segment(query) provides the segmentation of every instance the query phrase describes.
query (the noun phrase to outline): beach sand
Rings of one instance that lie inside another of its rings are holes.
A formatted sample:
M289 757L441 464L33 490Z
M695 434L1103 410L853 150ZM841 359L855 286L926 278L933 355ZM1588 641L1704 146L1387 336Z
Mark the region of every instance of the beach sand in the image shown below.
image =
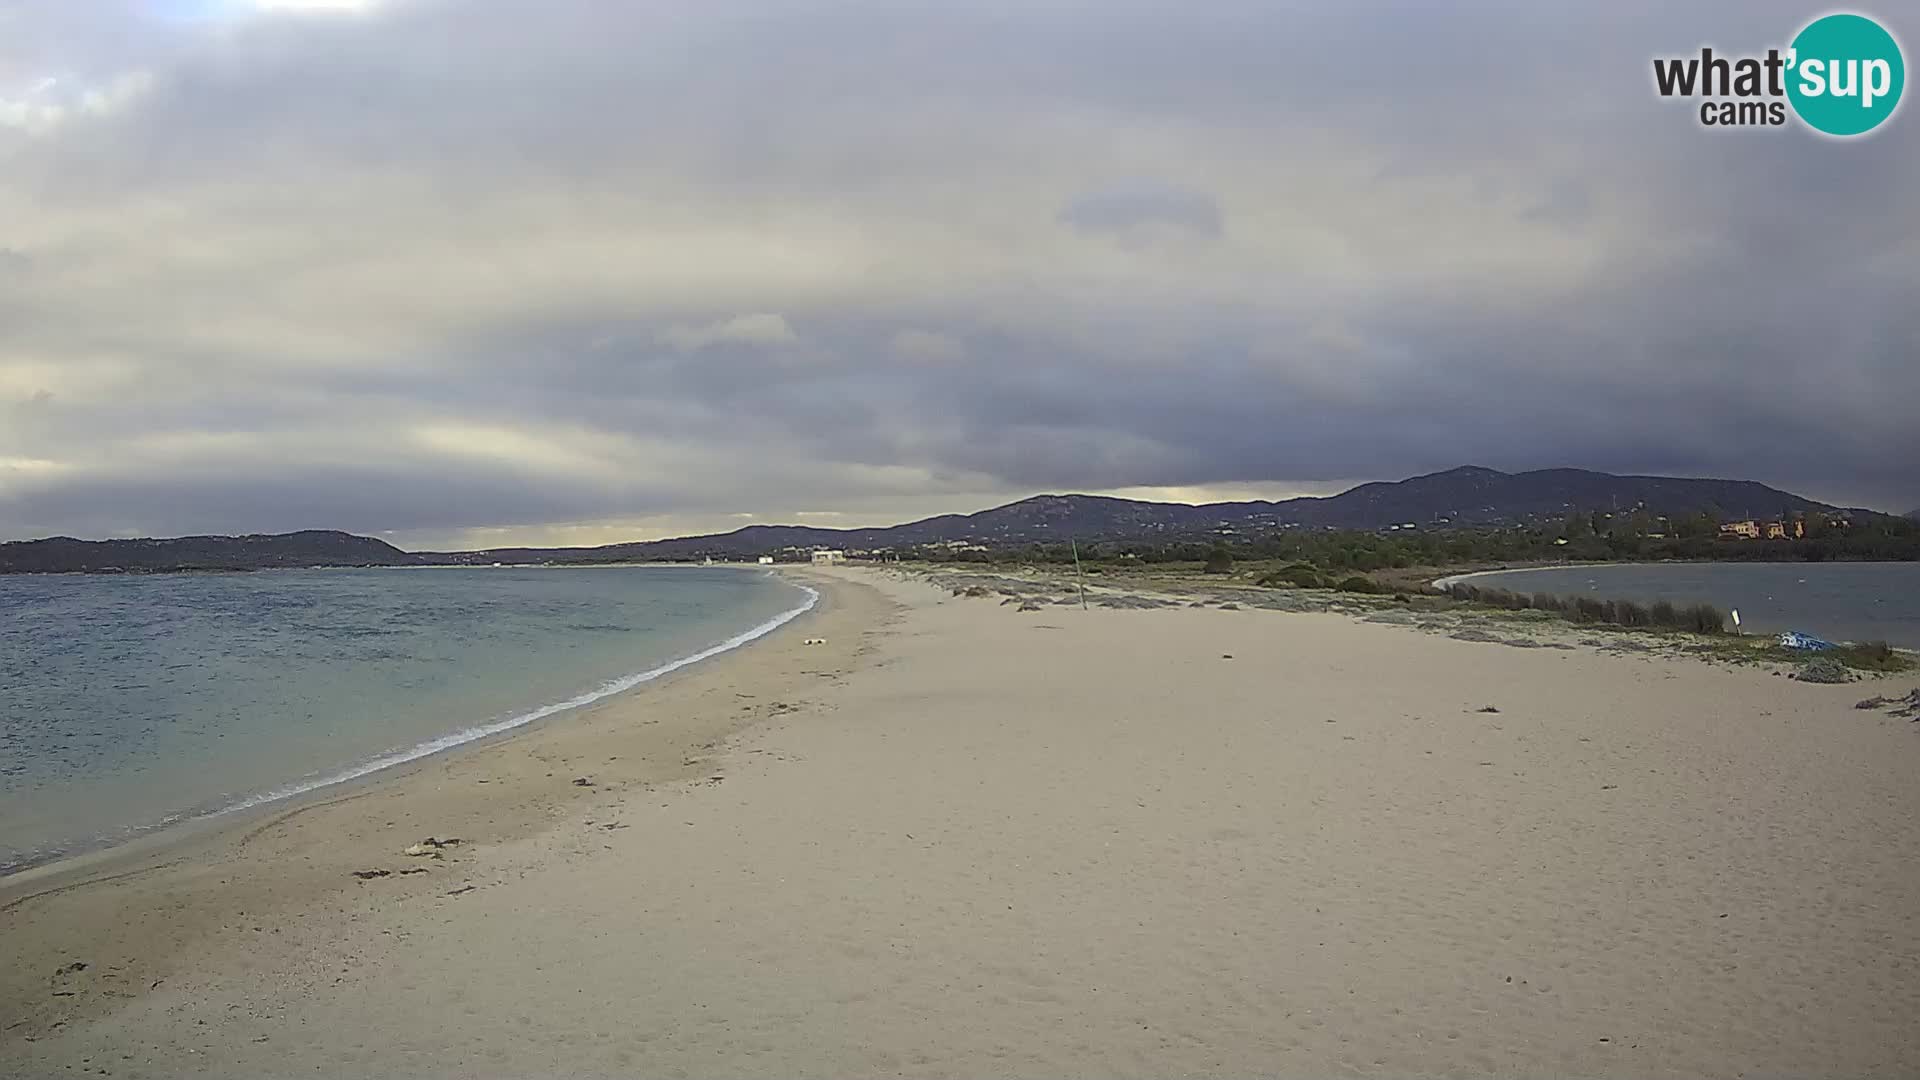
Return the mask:
M1643 1076L1915 1075L1920 1050L1920 726L1853 702L1915 681L1825 687L1691 660L1462 641L1325 613L1200 609L1026 611L877 570L831 570L821 610L761 643L527 733L248 826L68 870L112 880L7 882L0 919L0 1076L217 1076ZM399 854L427 835L463 838L438 861Z

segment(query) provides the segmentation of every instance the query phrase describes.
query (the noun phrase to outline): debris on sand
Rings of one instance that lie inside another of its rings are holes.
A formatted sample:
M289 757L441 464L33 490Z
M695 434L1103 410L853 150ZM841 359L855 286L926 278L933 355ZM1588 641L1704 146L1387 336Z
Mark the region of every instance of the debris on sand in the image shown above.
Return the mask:
M572 782L572 786L583 787L590 787L595 786L594 781L588 777L577 777Z
M447 892L446 896L456 896L476 890L478 887L471 885L466 885L461 887Z
M1502 711L1499 708L1489 705L1480 708L1476 711L1480 713L1498 713Z
M1451 639L1472 642L1499 643L1501 639L1496 635L1474 628L1459 629L1448 635Z
M382 868L372 868L372 869L353 871L353 876L362 880L369 880L382 877L391 876L392 871Z
M430 836L404 849L402 854L413 857L443 858L442 849L462 843L459 838L449 838L443 839Z
M89 963L81 961L74 961L56 969L49 981L50 985L56 988L54 996L74 996L74 991L66 988L76 985L73 976L88 970Z
M1856 703L1855 708L1864 710L1873 709L1884 709L1895 716L1920 721L1920 688L1916 688L1905 695L1894 697L1875 696Z
M430 872L428 867L414 867L400 870L398 874L402 876L422 874Z
M1021 604L1017 610L1022 612L1037 611L1042 609L1040 604L1031 600L1027 600Z
M1094 603L1101 607L1119 609L1152 609L1178 606L1173 602L1130 594L1106 595L1095 599Z
M1818 684L1839 684L1853 681L1854 675L1845 665L1838 660L1828 656L1819 656L1801 665L1791 677L1799 681Z

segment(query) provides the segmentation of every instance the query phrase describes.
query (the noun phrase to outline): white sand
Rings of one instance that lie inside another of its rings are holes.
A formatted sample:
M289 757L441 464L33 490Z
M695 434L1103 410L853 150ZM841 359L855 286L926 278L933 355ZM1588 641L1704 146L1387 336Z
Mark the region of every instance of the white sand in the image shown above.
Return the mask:
M5 1000L18 1009L71 950L97 943L80 990L0 1037L0 1074L35 1077L104 1067L117 1076L427 1076L1916 1075L1920 1066L1920 727L1851 704L1913 683L1821 687L1703 664L1461 642L1324 614L1199 610L1029 612L889 579L880 584L906 607L890 625L864 589L835 587L824 617L664 687L274 825L259 839L183 858L240 887L290 865L320 867L245 916L200 917L217 898L179 865L20 903L4 912L5 959L34 967ZM760 721L674 780L642 767L585 793L553 790L591 752L679 753L635 740L645 719L671 713L689 733L737 726L744 692ZM430 831L479 837L425 875L337 885L345 864L406 865L397 845ZM519 776L539 827L490 825L467 793L487 773ZM186 929L156 937L110 930L159 908ZM797 644L824 632L834 653ZM879 627L861 655L858 626Z

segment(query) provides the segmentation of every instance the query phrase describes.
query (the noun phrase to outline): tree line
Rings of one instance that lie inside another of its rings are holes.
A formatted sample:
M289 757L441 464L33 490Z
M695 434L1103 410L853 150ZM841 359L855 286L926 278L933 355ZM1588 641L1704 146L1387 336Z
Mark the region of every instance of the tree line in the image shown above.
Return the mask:
M1256 536L1193 537L1163 541L1093 540L1078 545L1079 559L1094 564L1204 563L1221 550L1232 560L1279 560L1309 563L1326 571L1368 572L1409 567L1446 567L1524 561L1920 561L1920 521L1880 516L1856 519L1843 527L1812 514L1803 519L1806 536L1786 539L1721 539L1719 516L1706 512L1662 521L1639 511L1623 515L1581 511L1556 524L1433 530L1372 531L1289 529ZM1071 545L1031 543L981 552L926 552L924 557L945 561L1071 563L1076 555Z

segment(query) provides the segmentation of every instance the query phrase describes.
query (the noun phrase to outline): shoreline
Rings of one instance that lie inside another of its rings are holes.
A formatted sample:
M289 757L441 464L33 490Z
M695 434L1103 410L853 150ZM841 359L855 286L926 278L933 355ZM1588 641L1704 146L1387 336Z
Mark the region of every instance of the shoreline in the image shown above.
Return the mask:
M1886 567L1888 571L1909 572L1917 564L1900 560L1851 560L1810 563L1797 560L1665 560L1649 562L1639 561L1561 563L1466 571L1435 578L1426 585L1431 592L1445 593L1455 585L1499 577L1511 592L1524 594L1529 587L1523 579L1508 579L1508 575L1558 571L1595 573L1585 588L1568 582L1552 592L1650 604L1661 598L1678 605L1705 603L1720 609L1732 618L1732 635L1764 639L1811 627L1813 634L1843 644L1885 643L1898 652L1920 655L1920 633L1913 612L1896 613L1886 625L1871 628L1859 620L1871 618L1865 606L1851 610L1810 610L1783 593L1770 592L1764 579L1747 583L1736 599L1734 585L1747 579L1734 576L1731 584L1707 585L1664 596L1657 582L1672 580L1656 574L1643 577L1638 588L1607 580L1610 576L1658 568L1661 574L1715 573L1720 567L1781 568L1794 572L1799 584L1828 572L1844 577L1847 568ZM1791 587L1775 581L1771 588Z
M42 994L50 968L120 950L148 984L163 979L186 942L238 914L302 906L372 884L396 887L437 878L460 857L417 863L392 858L402 847L428 836L457 837L465 850L539 834L564 807L626 787L675 781L693 774L724 741L769 715L763 708L731 716L651 718L648 713L685 710L688 701L729 682L748 681L794 690L794 668L847 665L864 630L884 620L887 609L862 588L792 568L779 576L811 595L761 634L666 665L645 681L512 727L288 797L176 823L120 843L56 859L0 877L0 1045L39 1026L98 1015L111 1001L99 999L65 1010ZM603 747L629 751L582 775L592 783L574 787L569 770L529 767L557 761L570 764ZM198 914L188 920L161 918L160 900ZM827 646L802 650L801 629L830 637ZM351 871L383 863L389 874L361 881ZM289 862L298 866L285 882L271 880ZM436 872L401 875L426 864Z
M1576 569L1606 566L1646 566L1669 565L1669 562L1607 562L1603 563L1560 563L1543 565L1469 571L1448 575L1429 582L1429 588L1436 591L1443 591L1450 585L1480 577L1503 574Z
M1164 595L1149 605L1102 587L1086 609L1056 582L836 567L807 573L824 597L800 634L778 634L531 731L415 764L402 777L292 811L155 867L0 908L0 1073L37 1076L105 1067L118 1077L575 1075L579 1076L1330 1075L1908 1075L1920 1061L1910 910L1920 858L1920 743L1899 699L1856 708L1860 690L1783 680L1682 655L1541 647L1378 621L1393 609L1297 610ZM460 843L409 854L427 836Z
M354 783L470 745L498 740L518 730L646 685L664 676L750 644L811 611L821 598L814 587L781 577L806 595L800 604L710 646L644 670L615 677L563 700L536 705L514 715L466 727L361 761L347 763L315 779L291 781L235 797L233 801L208 809L181 809L160 820L124 826L122 838L91 843L10 867L0 867L0 899L4 899L6 884L39 871L53 871L70 862L91 858L134 844L163 842L167 834L216 827L220 819L262 811L331 789Z
M1662 559L1658 560L1638 560L1563 562L1466 571L1450 574L1429 582L1430 587L1442 588L1449 583L1486 575L1574 569L1613 567L1692 566L1889 566L1912 565L1911 561L1892 559L1833 559L1812 563L1796 559Z

